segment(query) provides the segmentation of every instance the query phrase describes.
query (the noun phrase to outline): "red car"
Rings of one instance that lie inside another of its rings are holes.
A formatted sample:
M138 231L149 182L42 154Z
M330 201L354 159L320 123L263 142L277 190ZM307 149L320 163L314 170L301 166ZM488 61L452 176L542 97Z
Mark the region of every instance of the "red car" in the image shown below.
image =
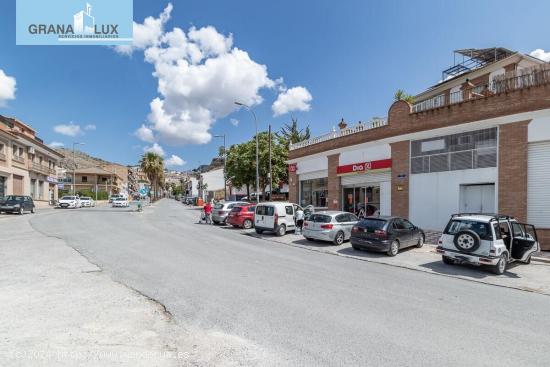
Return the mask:
M254 219L255 205L246 205L238 206L234 207L228 215L226 222L230 225L246 229L249 229L253 227Z

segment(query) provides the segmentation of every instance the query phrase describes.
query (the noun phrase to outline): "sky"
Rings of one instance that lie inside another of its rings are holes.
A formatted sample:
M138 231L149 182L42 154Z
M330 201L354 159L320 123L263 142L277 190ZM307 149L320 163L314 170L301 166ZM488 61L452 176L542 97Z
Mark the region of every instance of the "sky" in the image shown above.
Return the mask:
M246 141L254 135L254 123L250 112L233 104L237 100L251 105L258 118L260 131L267 130L269 123L276 132L294 116L302 127L309 125L314 136L329 132L343 118L350 124L386 116L396 90L402 89L411 94L417 94L440 80L442 71L453 64L453 50L464 48L504 47L550 60L550 39L546 30L547 16L550 12L550 1L534 1L481 0L476 2L440 1L292 0L265 1L254 0L134 0L134 45L125 47L87 46L15 46L15 0L2 0L0 6L0 114L14 117L34 127L45 143L71 148L73 142L84 142L80 149L94 156L123 164L136 164L146 150L162 153L170 169L187 170L211 162L223 140L213 136L225 134L228 145Z

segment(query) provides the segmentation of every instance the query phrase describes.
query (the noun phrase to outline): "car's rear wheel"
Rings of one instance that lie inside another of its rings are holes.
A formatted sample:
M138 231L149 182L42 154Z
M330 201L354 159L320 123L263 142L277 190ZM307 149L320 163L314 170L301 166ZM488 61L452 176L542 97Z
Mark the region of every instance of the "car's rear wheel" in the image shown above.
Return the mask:
M494 273L498 275L502 275L506 271L507 263L507 258L506 254L502 254L497 264L492 267L493 273Z
M19 216L20 215L23 215L24 211L22 207L20 207L18 211Z
M455 261L451 258L447 256L442 256L442 260L444 264L450 265L454 265L455 263Z
M390 245L390 246L387 252L387 255L392 257L397 255L399 251L399 242L396 240L394 240Z
M334 245L339 246L343 244L345 237L344 238L344 233L341 231L339 231L336 235L333 241Z
M421 235L416 246L418 248L422 248L424 244L424 237L425 236Z
M283 224L281 224L276 230L276 235L280 237L285 235L286 233L286 226Z
M244 229L248 229L252 228L253 223L252 222L251 220L247 219L245 219L243 223L243 227Z

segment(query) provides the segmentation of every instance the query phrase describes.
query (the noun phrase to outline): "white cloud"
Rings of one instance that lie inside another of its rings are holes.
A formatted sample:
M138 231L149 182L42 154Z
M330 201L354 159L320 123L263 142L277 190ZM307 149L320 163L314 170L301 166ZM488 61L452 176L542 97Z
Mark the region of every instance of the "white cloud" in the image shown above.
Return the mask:
M133 40L132 45L127 45L115 46L116 53L117 52L124 55L131 55L136 50L143 50L148 47L158 44L159 41L164 32L164 26L170 18L173 7L170 2L159 16L159 18L147 17L142 24L133 22Z
M236 119L232 118L231 117L230 122L233 126L238 127L239 125L239 123L240 121Z
M147 153L148 152L152 152L157 154L162 157L165 155L164 149L157 143L155 143L151 146L147 146L143 148L143 151Z
M47 145L52 148L59 148L64 146L64 144L60 142L54 141Z
M54 126L54 131L59 134L74 137L83 134L83 132L80 126L81 125L73 124L72 122L68 124L62 124Z
M546 52L542 49L537 49L533 51L529 54L529 55L540 59L546 62L550 62L550 51Z
M141 30L140 26L151 28L154 35L147 42L135 41L132 50L143 49L145 61L153 65L154 69L153 76L157 78L159 96L151 101L148 122L140 127L134 134L139 138L150 143L156 142L169 145L198 144L208 143L211 139L210 129L217 119L224 118L240 108L233 103L237 101L253 106L262 103L261 89L273 89L283 82L281 78L275 82L269 78L266 66L253 61L247 52L233 46L233 36L220 33L212 25L200 28L191 27L187 32L177 26L168 32L161 31L171 11L171 7L157 18L151 18L135 28Z
M149 128L142 124L141 127L136 130L134 134L141 140L145 142L153 143L154 141L154 136L153 131Z
M166 166L174 167L177 166L182 166L186 164L187 162L178 156L174 155L170 155L172 156L165 161Z
M6 101L15 99L16 83L16 78L6 75L4 71L0 68L0 107L5 106Z
M96 129L96 125L92 124L89 124L85 126L84 129L84 130L91 131L95 131Z
M310 103L312 100L312 96L306 88L301 86L297 86L284 91L279 94L277 100L273 103L272 108L275 116L283 115L289 112L296 111L309 111L311 107Z

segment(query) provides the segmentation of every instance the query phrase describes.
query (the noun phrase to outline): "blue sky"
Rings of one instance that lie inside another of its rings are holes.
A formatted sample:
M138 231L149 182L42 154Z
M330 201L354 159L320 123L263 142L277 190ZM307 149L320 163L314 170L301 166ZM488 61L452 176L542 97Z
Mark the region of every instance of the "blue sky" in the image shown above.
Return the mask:
M500 46L527 53L539 48L550 52L550 40L545 29L550 8L549 2L483 1L472 3L441 1L394 1L374 2L355 0L342 1L172 0L173 8L169 20L164 23L164 33L180 27L188 39L192 38L190 28L216 27L214 40L226 42L227 50L207 52L213 33L197 34L195 44L201 47L203 57L195 66L210 62L221 77L209 78L208 70L202 77L192 73L179 77L176 70L163 70L167 64L144 61L144 53L151 45L133 51L130 56L103 46L15 46L15 0L0 1L0 71L16 79L15 99L6 99L0 113L16 117L33 126L47 143L60 142L69 147L73 141L85 142L84 151L96 156L125 164L135 164L145 148L157 143L163 148L167 160L174 154L188 163L174 168L185 170L210 162L222 140L214 139L207 143L209 134L227 134L228 145L250 139L254 132L251 117L247 111L228 111L232 93L257 103L254 107L263 131L270 122L276 131L294 115L302 125L309 124L315 136L329 131L342 117L350 123L386 115L396 88L414 94L439 81L442 70L453 63L453 49ZM147 16L158 18L169 2L134 0L134 21L141 24ZM81 131L74 137L56 133L54 126L71 124L80 126ZM235 53L235 47L243 51L231 69L219 52ZM290 94L275 117L272 105L280 94L287 94L291 90L302 93ZM161 115L151 118L151 100L163 101ZM139 139L135 132L142 124L151 133L145 141ZM227 73L238 73L235 91L226 89L233 81ZM171 84L164 92L158 90L159 80ZM160 76L154 76L155 67L166 72ZM185 116L166 120L171 113ZM239 121L238 127L231 124L231 118ZM189 93L189 98L182 98L180 93Z

